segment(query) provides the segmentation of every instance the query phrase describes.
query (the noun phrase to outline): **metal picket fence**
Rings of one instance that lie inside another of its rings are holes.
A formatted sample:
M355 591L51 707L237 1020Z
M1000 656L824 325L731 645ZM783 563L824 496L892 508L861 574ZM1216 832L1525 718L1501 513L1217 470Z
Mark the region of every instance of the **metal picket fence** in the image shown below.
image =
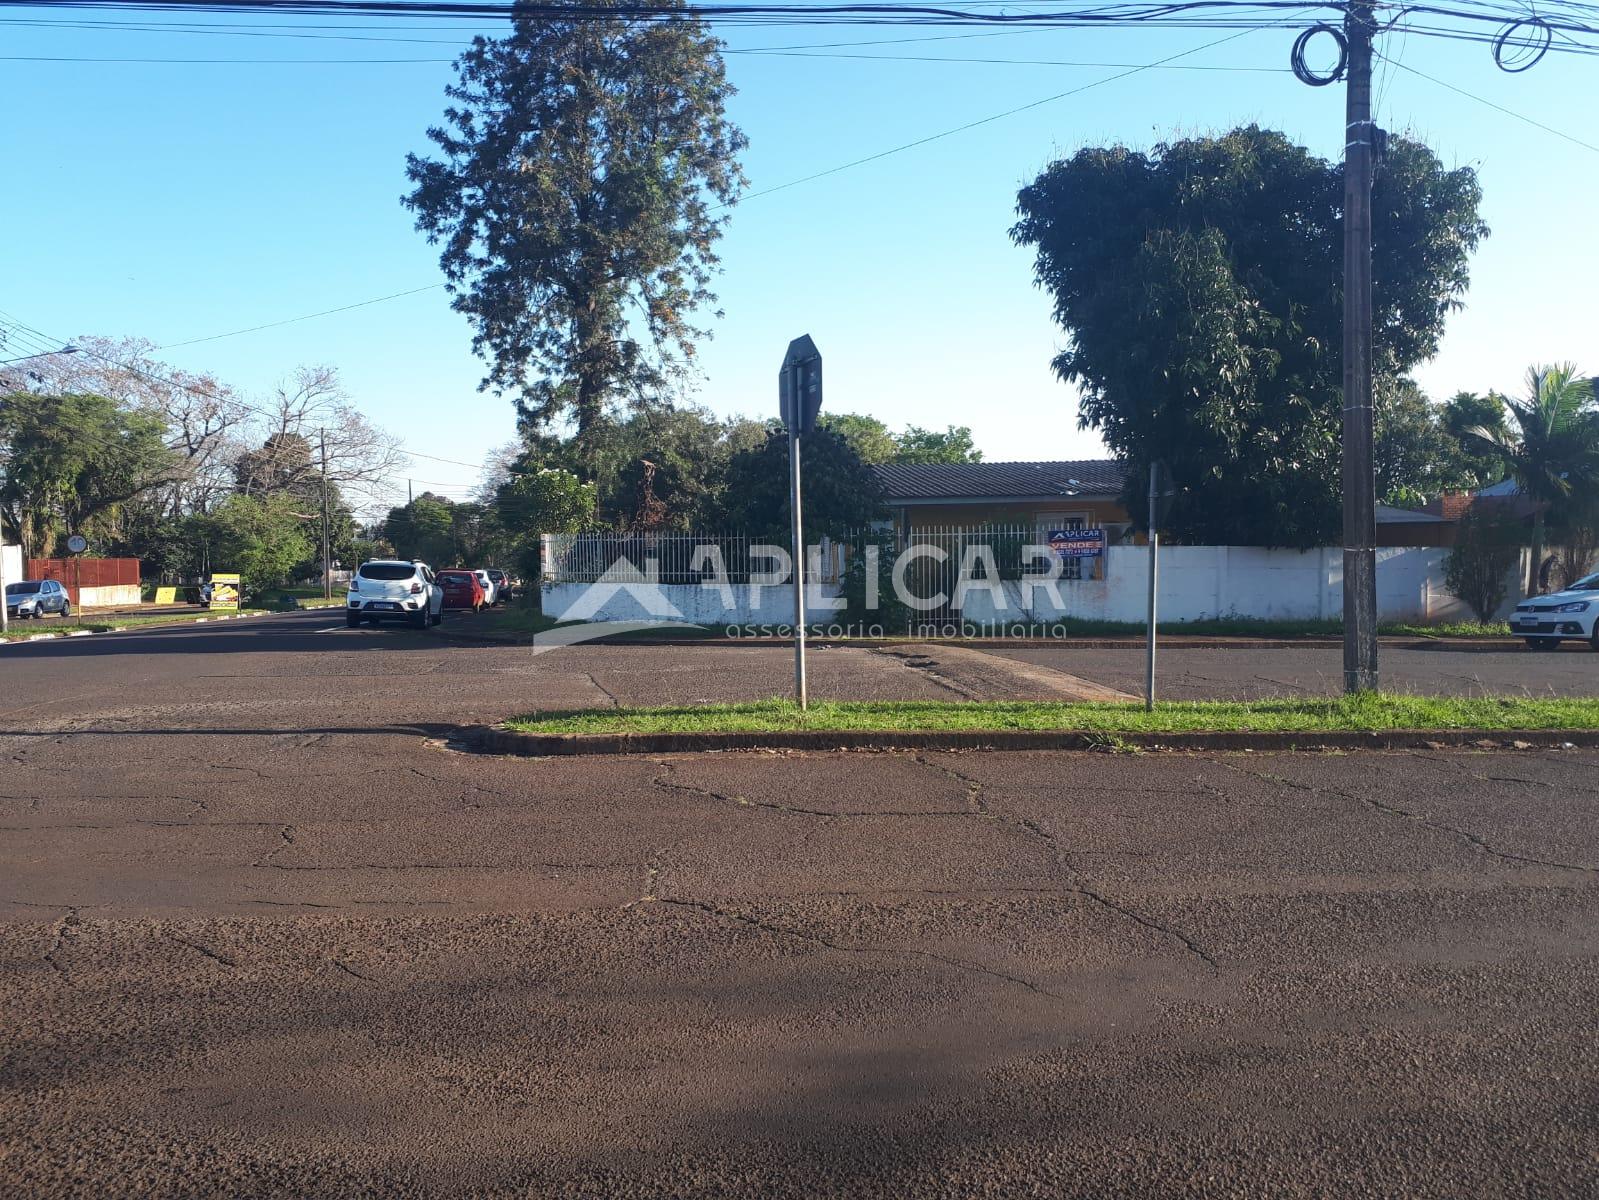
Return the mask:
M808 579L832 585L844 580L854 558L866 544L878 546L885 594L889 583L887 572L901 553L919 546L935 547L942 555L919 554L906 563L903 576L909 591L917 597L943 596L941 604L915 612L909 619L911 626L945 625L963 619L955 600L962 566L970 561L979 577L990 562L999 580L1009 582L1046 571L1048 558L1027 547L1047 547L1053 529L1044 525L1005 524L962 526L914 526L907 530L870 530L838 538L819 538L812 546ZM742 533L596 531L544 536L543 572L546 583L593 583L630 568L663 584L697 584L719 578L736 585L771 577L778 567L763 551L769 544L787 550L784 540L766 541ZM1061 583L1068 584L1104 578L1104 559L1065 559L1061 564ZM1123 530L1107 530L1109 541L1117 541Z
M548 582L593 584L621 565L646 574L657 573L660 584L695 584L721 576L734 585L751 582L751 576L768 577L780 566L761 552L766 546L775 545L787 552L787 540L771 541L742 534L679 532L628 532L600 531L574 534L544 534L543 577ZM845 565L845 544L825 537L820 540L819 573L808 567L808 577L822 583L838 583ZM818 543L812 543L812 555L817 554Z

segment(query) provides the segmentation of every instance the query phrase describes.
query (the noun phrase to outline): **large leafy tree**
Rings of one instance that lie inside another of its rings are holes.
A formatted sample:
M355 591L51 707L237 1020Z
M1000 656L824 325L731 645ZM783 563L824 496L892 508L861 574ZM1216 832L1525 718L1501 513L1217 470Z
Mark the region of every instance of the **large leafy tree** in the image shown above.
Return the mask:
M456 552L455 520L452 501L425 491L403 506L392 507L382 524L381 535L393 546L398 557L405 559L421 559L440 567L453 565Z
M1443 414L1409 377L1383 381L1376 394L1374 461L1379 501L1403 507L1415 507L1447 490L1471 486L1473 476L1463 458L1459 443L1448 431Z
M807 538L824 534L840 538L864 529L883 514L883 495L880 483L869 465L864 463L846 438L821 425L804 439L802 455L803 477L802 514ZM763 445L735 454L730 461L725 502L729 528L747 531L751 536L786 541L790 527L788 460L789 442L787 431L773 422Z
M1545 541L1546 522L1552 515L1557 524L1570 523L1591 506L1599 488L1599 404L1594 378L1583 376L1571 362L1528 369L1526 397L1502 400L1511 420L1500 427L1484 426L1468 430L1468 436L1483 453L1495 456L1524 497L1533 503L1532 555L1527 591L1537 592Z
M983 455L975 447L970 427L950 426L941 432L910 425L897 436L879 419L861 413L822 414L818 424L842 436L851 446L863 462L869 465L893 463L956 463L981 461Z
M106 397L94 395L46 395L18 392L0 398L0 520L18 533L26 555L49 555L70 531L101 539L118 533L122 507L145 494L184 478L184 462L166 445L164 421L150 412L127 408Z
M575 6L569 18L550 8L516 19L509 38L477 38L461 58L444 124L429 131L440 158L408 157L409 205L430 241L443 242L441 261L457 310L472 319L475 350L489 363L484 387L515 394L525 423L539 430L568 416L574 422L579 464L591 479L608 413L619 401L653 394L694 354L695 312L713 300L709 285L717 261L714 246L742 180L736 158L746 139L723 115L730 92L716 38L673 1L648 18L597 13L594 5Z
M1058 375L1081 390L1080 425L1097 430L1117 455L1135 464L1164 459L1181 491L1168 516L1171 533L1188 541L1313 546L1335 539L1339 526L1341 371L1341 170L1274 131L1248 125L1225 135L1177 140L1145 154L1120 146L1086 149L1053 164L1021 191L1014 240L1037 249L1036 279L1049 293L1070 341L1053 362ZM1467 286L1467 257L1487 230L1477 216L1481 190L1471 169L1446 170L1424 145L1391 137L1374 189L1375 304L1374 359L1378 379L1390 385L1436 349L1445 319ZM1143 507L1132 487L1126 501L1139 514Z
M296 568L313 558L317 551L315 523L298 511L292 498L284 493L259 497L234 494L218 505L213 511L190 518L185 537L197 561L192 568L201 571L238 571L247 593L254 594L266 588L287 582Z
M1479 439L1471 435L1473 430L1482 429L1490 431L1492 440L1500 441L1509 436L1504 400L1493 391L1485 394L1463 391L1457 393L1444 404L1440 417L1442 426L1455 444L1460 486L1470 488L1482 488L1500 482L1505 474L1502 458L1496 450L1484 449Z

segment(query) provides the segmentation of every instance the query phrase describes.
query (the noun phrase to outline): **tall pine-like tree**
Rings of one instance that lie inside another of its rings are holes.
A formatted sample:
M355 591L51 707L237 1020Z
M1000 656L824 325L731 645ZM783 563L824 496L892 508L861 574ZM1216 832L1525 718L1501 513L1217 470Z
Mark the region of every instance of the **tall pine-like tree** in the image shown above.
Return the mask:
M517 19L507 39L477 38L460 60L443 125L429 130L440 157L409 156L408 175L415 187L404 200L431 241L442 243L441 262L456 308L473 322L475 351L489 364L483 387L515 396L525 432L536 434L570 420L580 469L591 478L607 422L620 403L653 398L675 382L704 333L695 315L711 304L716 242L743 181L737 159L746 139L723 113L732 89L726 80L719 41L688 15L644 18L602 15L586 4L567 17L548 8Z

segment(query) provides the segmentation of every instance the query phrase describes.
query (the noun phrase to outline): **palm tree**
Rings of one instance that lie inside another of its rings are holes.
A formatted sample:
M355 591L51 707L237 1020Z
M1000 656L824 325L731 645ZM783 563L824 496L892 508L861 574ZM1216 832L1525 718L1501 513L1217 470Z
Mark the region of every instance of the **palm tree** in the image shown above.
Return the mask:
M1477 426L1465 432L1470 444L1499 460L1521 494L1534 504L1532 559L1527 594L1536 592L1544 547L1546 514L1561 513L1574 502L1584 504L1599 493L1599 410L1595 379L1582 375L1571 362L1528 369L1528 393L1525 399L1501 398L1512 419L1504 428Z

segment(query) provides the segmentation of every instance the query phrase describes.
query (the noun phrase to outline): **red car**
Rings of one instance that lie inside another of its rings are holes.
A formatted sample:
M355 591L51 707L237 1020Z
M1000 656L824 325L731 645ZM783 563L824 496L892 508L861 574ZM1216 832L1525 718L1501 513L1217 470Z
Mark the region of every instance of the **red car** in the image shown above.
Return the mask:
M443 605L444 609L480 611L486 606L487 596L481 584L472 571L461 569L448 569L437 572L436 580L444 592Z

